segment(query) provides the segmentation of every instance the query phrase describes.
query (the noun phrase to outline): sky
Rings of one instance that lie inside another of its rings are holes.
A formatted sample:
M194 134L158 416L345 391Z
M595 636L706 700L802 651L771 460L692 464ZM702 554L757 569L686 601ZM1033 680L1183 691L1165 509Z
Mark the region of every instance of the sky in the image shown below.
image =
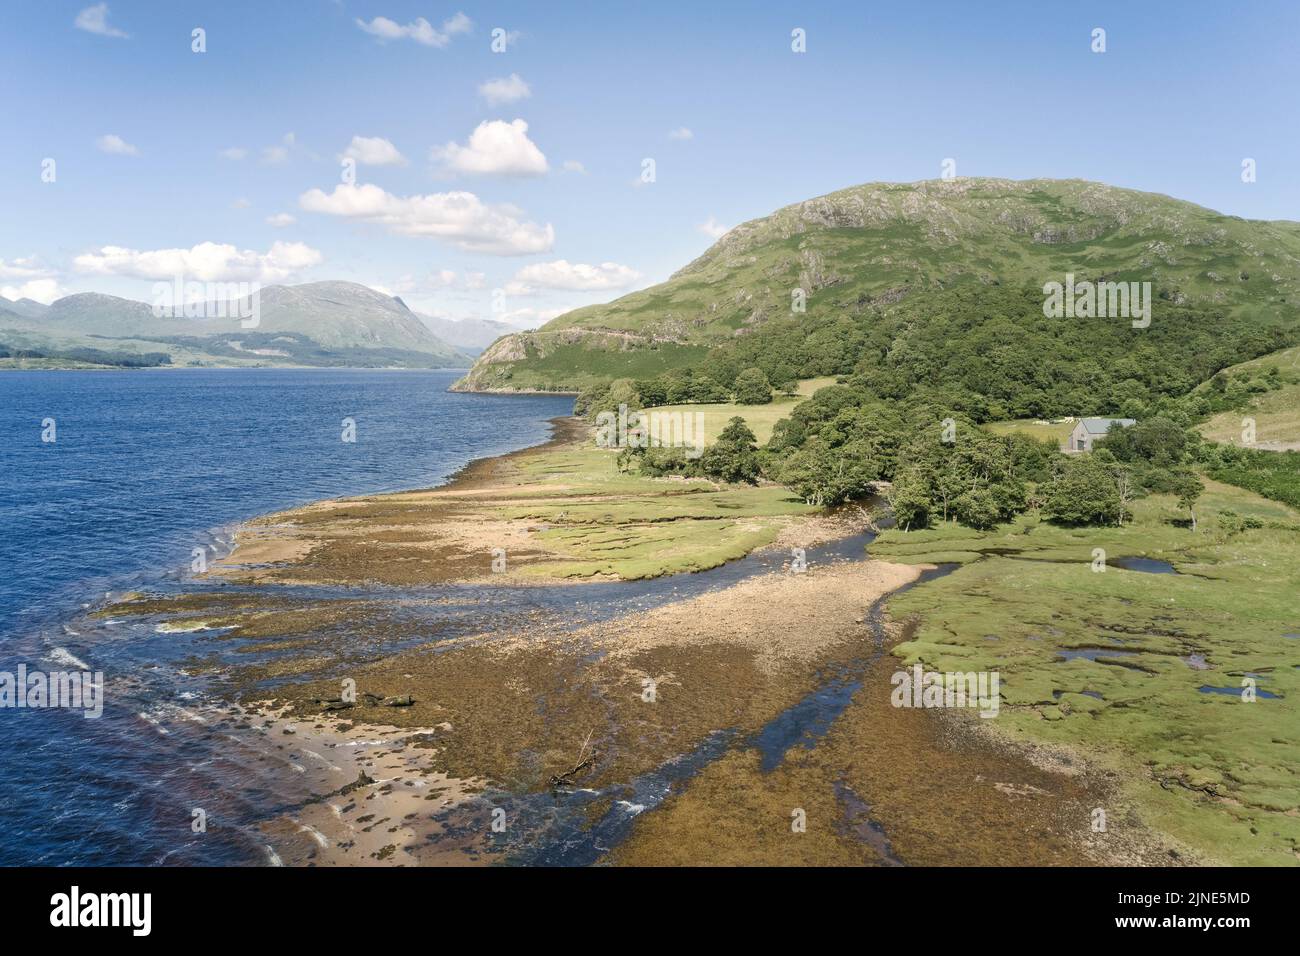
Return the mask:
M706 250L726 229L789 204L859 183L935 179L950 158L958 176L1082 178L1167 194L1243 218L1300 219L1300 3L865 2L443 3L373 0L5 2L0 10L0 295L50 301L63 294L97 291L148 301L159 280L289 283L342 278L400 296L414 309L449 318L493 318L524 326L661 281ZM1254 160L1254 182L1242 181L1246 159Z

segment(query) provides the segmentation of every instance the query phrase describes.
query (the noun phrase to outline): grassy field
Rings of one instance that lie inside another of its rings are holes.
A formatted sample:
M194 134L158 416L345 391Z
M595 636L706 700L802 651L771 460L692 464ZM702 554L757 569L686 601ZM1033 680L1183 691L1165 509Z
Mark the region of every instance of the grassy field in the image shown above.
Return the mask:
M705 569L732 560L772 541L789 516L815 511L786 489L776 486L715 485L705 480L650 479L617 471L617 452L585 445L579 448L562 448L518 459L519 500L514 495L494 501L493 515L516 525L525 523L541 529L531 533L529 546L545 549L549 559L522 568L526 576L569 579L608 575L631 579Z
M1015 433L1024 434L1036 439L1056 441L1059 446L1063 447L1075 425L1073 421L1058 423L1046 422L1042 423L1029 419L1021 419L987 423L984 427L994 434L1003 435Z
M1210 482L1198 506L1201 530L1192 534L1175 502L1161 495L1136 502L1134 523L1122 528L1061 529L1028 516L988 534L953 525L919 532L887 532L871 546L874 555L897 562L961 562L956 572L895 597L888 606L895 618L919 617L915 638L895 650L905 661L944 671L998 670L1004 704L994 730L1083 752L1120 773L1129 805L1105 808L1110 815L1137 811L1147 822L1210 858L1232 864L1295 864L1300 857L1300 714L1299 613L1294 583L1300 579L1300 513L1232 486ZM1171 562L1177 575L1120 570L1114 559L1142 555ZM1233 533L1220 515L1227 510L1261 519L1264 528ZM1239 693L1247 676L1271 697L1245 702ZM1092 569L1099 547L1110 564L1101 574Z
M1280 389L1262 394L1252 399L1246 408L1224 412L1213 417L1199 429L1208 440L1241 445L1242 419L1249 416L1256 420L1256 444L1278 444L1300 447L1300 347L1293 347L1226 369L1229 376L1237 372L1263 372L1270 368L1277 368L1284 383Z
M767 442L777 421L790 415L793 408L820 388L835 384L834 376L800 380L797 395L790 398L776 393L772 402L764 405L739 405L731 403L688 404L657 407L653 411L666 414L681 413L685 414L702 413L704 417L705 444L712 444L732 417L741 416L753 431L760 446Z
M524 569L531 576L575 578L609 575L630 579L708 568L736 558L772 541L788 516L815 512L785 488L774 486L715 485L705 480L652 479L617 471L617 453L583 444L520 457L513 464L525 503L501 502L495 514L511 523L528 522L546 527L532 535L532 543L547 549L552 559ZM805 398L836 380L827 377L801 380L797 397L778 396L768 405L711 404L666 406L656 412L704 413L705 443L712 443L733 415L745 418L761 444L767 441L775 424Z

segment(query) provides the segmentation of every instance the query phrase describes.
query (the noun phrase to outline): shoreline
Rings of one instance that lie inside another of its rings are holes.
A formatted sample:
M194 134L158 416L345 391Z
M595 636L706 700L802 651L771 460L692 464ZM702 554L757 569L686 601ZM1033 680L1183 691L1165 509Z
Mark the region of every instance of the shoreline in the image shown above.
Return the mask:
M250 710L290 747L339 757L330 772L294 773L307 794L298 809L263 823L282 844L276 858L297 863L480 863L499 858L545 862L782 862L869 865L935 861L927 834L939 832L988 863L1005 834L999 829L952 830L951 820L996 819L1035 833L1030 857L1041 863L1098 862L1098 852L1067 823L1104 783L1079 768L1037 767L1024 748L982 740L950 715L886 707L893 648L911 625L874 620L878 608L919 576L922 568L861 555L812 563L807 573L793 573L772 548L808 546L848 532L845 521L817 512L783 515L764 547L774 563L696 594L679 589L709 577L650 577L638 593L659 594L664 603L646 609L635 604L571 627L549 612L514 607L500 625L476 608L464 633L440 636L409 616L430 612L415 592L369 591L370 570L347 579L367 597L300 599L293 578L252 582L273 595L232 600L225 592L116 606L111 613L152 614L216 629L255 658L260 650L273 657L226 674L229 699ZM556 477L610 461L581 457L585 421L561 416L545 442L470 462L435 489L318 502L294 513L316 514L376 501L407 510L475 511L509 490L531 516L541 488L556 488ZM813 838L773 851L757 821L783 805L805 808L820 822ZM725 824L698 829L724 793L753 804L749 831L718 847ZM777 752L775 770L762 769L765 738L792 732L827 693L837 703L807 726L819 735L806 747L796 738ZM650 501L677 508L681 498L731 493L662 479ZM1150 860L1150 837L1141 829L1128 838L1132 859ZM347 533L379 534L364 511L346 516ZM555 856L553 827L570 830L563 844L587 847L579 855ZM498 809L519 829L495 834L485 826ZM674 765L692 768L666 787L655 782ZM565 511L591 497L556 489ZM356 686L357 704L338 700L344 676ZM482 582L485 574L438 577L450 584ZM826 675L862 673L842 691ZM365 774L353 800L331 798L356 781ZM950 766L947 780L929 780L934 764ZM357 747L357 737L385 742L376 752ZM599 497L591 507L604 515L612 499ZM641 480L620 478L619 489L641 488ZM712 754L719 732L731 741Z

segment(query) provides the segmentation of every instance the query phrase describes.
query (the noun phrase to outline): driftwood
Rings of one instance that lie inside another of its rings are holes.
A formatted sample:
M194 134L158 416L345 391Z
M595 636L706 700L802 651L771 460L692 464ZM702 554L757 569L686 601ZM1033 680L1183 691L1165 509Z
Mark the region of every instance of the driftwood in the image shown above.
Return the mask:
M593 751L590 755L585 756L591 735L590 730L578 756L578 760L572 768L563 773L551 775L549 783L552 790L571 785L574 778L592 765L599 755Z

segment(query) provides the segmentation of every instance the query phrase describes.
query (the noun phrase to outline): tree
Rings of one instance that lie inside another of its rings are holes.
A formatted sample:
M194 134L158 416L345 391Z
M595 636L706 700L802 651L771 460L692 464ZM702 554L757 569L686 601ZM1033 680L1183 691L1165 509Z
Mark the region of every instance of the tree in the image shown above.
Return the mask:
M1103 523L1114 518L1119 510L1119 496L1113 479L1104 463L1087 456L1078 456L1067 461L1048 487L1044 509L1048 517L1058 522L1071 525Z
M890 506L896 523L906 531L916 528L924 528L929 524L932 495L932 489L920 469L911 468L897 475L884 495Z
M700 468L705 474L730 482L756 483L760 473L755 435L742 418L738 416L732 418L720 434L718 440L706 449L700 460Z
M740 372L735 381L734 392L734 401L738 404L766 404L772 402L772 388L765 373L761 369L750 367Z
M1173 473L1173 490L1181 506L1187 508L1191 519L1191 530L1196 533L1197 527L1197 520L1194 507L1203 490L1201 480L1189 470L1181 469Z

